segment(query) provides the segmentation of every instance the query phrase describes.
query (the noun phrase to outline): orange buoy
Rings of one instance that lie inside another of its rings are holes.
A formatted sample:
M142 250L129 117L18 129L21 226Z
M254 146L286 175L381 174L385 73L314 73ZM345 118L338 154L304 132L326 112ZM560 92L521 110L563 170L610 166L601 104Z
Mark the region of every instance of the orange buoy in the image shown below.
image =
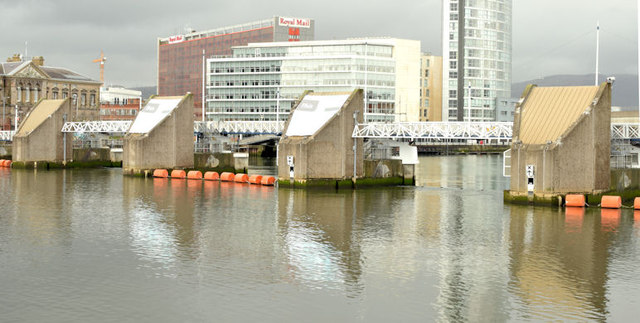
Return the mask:
M187 173L187 178L190 179L202 179L203 177L202 173L201 172L196 170L192 170Z
M249 178L249 183L251 184L255 184L260 185L262 180L263 176L259 175L251 175Z
M171 178L184 179L186 176L186 172L183 170L173 170L171 173Z
M205 180L219 180L219 174L217 172L213 172L212 171L208 172L205 172L204 177Z
M167 178L168 176L168 171L165 169L155 169L153 173L153 177L163 178Z
M234 182L239 183L246 183L249 181L249 177L247 174L237 173L234 178Z
M11 167L12 161L10 160L6 160L4 161L2 166L7 167Z
M569 194L565 196L565 206L568 207L584 207L585 205L585 197L584 195L576 194Z
M0 159L0 167L3 167L5 159L4 161L4 159Z
M636 210L640 210L640 197L636 197L634 200L634 209Z
M220 176L220 179L221 181L230 182L234 181L235 174L227 172L223 172Z
M273 186L275 183L275 177L271 176L266 176L262 178L261 184L267 186Z
M620 196L608 196L604 195L606 196L602 196L601 203L601 207L604 208L610 208L617 209L621 208L622 204L622 201Z

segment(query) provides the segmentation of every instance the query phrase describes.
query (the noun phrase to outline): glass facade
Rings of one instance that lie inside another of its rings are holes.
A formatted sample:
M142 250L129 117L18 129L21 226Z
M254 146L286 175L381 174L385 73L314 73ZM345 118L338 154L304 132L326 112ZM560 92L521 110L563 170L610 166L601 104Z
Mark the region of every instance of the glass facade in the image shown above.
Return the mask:
M495 121L497 117L496 112L496 97L510 97L511 93L512 47L512 0L443 0L443 57L443 116L448 116L448 120ZM464 115L460 116L461 111Z
M396 108L396 61L393 57L393 45L371 43L363 41L329 43L325 42L275 46L262 46L258 44L245 47L234 48L232 57L224 58L216 58L208 60L207 109L207 120L215 121L224 120L286 120L291 108L304 92L310 90L317 92L342 92L362 88L367 92L365 115L366 121L395 121Z

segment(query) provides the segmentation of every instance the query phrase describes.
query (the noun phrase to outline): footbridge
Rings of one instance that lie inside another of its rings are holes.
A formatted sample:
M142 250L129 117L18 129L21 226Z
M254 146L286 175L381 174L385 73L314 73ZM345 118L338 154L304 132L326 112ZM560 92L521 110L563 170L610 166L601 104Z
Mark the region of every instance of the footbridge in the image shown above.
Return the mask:
M509 122L482 122L478 123L464 122L399 122L397 123L365 123L356 125L352 134L352 138L381 138L444 142L452 140L494 140L506 142L511 142L513 123ZM263 135L281 135L284 125L283 121L215 121L206 122L196 121L194 125L194 132L222 134ZM128 121L89 121L85 122L68 122L63 125L62 132L71 133L126 133L132 122ZM611 123L611 140L618 140L636 139L640 138L640 128L638 123ZM0 141L11 141L15 131L0 131Z

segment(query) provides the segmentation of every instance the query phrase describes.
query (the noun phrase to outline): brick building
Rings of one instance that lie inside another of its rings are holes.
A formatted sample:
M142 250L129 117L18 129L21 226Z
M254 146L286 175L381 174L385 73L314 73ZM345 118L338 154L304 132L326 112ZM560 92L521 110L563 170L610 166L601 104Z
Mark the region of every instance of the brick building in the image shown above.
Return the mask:
M285 41L297 41L314 40L314 20L305 18L274 17L265 20L199 32L193 31L183 35L176 35L158 39L157 57L158 65L158 96L181 96L188 92L193 93L194 105L194 115L196 120L202 120L202 98L204 57L232 55L231 47L240 46L250 43Z

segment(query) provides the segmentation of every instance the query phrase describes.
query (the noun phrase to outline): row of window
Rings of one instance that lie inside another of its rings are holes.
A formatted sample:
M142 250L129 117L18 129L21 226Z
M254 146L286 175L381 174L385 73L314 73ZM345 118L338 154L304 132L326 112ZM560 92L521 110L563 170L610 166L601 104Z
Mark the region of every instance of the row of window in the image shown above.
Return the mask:
M28 103L32 102L34 103L38 101L42 92L39 87L33 88L25 87L27 88L17 87L17 96L16 98L17 102ZM59 90L55 88L51 90L51 96L48 90L44 95L45 98L58 99L59 97ZM83 91L80 95L80 106L87 106L87 93ZM90 93L89 100L90 107L96 106L96 93ZM75 90L72 93L72 104L77 107L78 104L78 95ZM62 99L66 99L69 95L68 90L64 89L62 92Z

